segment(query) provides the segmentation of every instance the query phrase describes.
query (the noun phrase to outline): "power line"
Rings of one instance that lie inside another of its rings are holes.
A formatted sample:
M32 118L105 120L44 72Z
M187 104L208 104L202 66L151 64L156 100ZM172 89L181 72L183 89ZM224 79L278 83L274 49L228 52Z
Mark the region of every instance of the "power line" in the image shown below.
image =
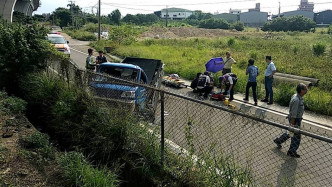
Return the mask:
M246 2L257 1L255 0L235 0L233 1L217 2L211 2L199 3L195 3L179 4L168 4L168 6L184 6L191 5L189 6L196 5L205 5L222 4L226 4L240 2ZM152 6L157 7L157 6L161 7L165 7L167 5L155 4L141 4L143 3L137 4L130 4L114 3L105 3L103 4L110 5L131 6Z

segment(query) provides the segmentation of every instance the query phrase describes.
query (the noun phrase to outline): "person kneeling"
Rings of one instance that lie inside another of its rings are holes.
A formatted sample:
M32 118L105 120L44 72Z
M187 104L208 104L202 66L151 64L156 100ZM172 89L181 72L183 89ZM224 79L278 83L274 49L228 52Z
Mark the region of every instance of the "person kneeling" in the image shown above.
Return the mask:
M204 74L199 77L197 85L198 90L199 94L199 96L202 96L202 93L204 93L204 98L207 98L209 93L211 92L213 87L210 86L211 82L209 75L209 72L204 72Z

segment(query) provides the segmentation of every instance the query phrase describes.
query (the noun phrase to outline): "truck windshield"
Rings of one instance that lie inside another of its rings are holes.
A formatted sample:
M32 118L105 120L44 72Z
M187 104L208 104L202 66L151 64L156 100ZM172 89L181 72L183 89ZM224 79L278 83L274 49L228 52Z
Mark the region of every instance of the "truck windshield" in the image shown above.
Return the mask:
M136 69L127 68L115 67L101 67L100 69L100 73L105 73L114 77L122 78L123 79L132 80L136 81L137 79L138 74L138 70Z

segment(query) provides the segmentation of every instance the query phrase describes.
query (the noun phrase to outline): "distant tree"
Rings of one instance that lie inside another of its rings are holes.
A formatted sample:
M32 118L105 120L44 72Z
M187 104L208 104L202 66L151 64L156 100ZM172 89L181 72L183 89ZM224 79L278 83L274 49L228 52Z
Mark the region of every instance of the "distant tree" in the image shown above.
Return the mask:
M230 25L226 20L217 18L209 18L211 19L202 20L200 21L199 26L200 28L217 29L229 29L230 27Z
M263 25L262 30L265 31L310 31L310 30L315 28L316 25L314 21L310 19L303 16L295 16L286 18L285 17L279 18L274 19L272 22L268 22Z
M113 11L112 10L111 14L108 15L108 16L112 22L118 25L120 25L121 15L120 11L117 9Z
M127 14L122 20L123 22L128 23L138 24L138 20L137 16L131 14Z
M123 22L136 24L139 25L149 25L155 23L159 21L159 17L157 15L153 14L139 14L135 15L127 14L122 20Z
M59 8L56 9L53 13L53 14L55 18L56 22L55 24L59 25L60 27L64 27L70 25L72 23L71 20L71 13L69 9L59 7Z

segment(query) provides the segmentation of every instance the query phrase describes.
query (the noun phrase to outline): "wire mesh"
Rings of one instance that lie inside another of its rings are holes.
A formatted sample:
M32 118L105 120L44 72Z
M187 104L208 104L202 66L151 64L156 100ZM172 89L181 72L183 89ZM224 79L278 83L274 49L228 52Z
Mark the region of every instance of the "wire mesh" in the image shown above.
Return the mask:
M273 140L286 131L285 120L273 116L267 117L263 110L257 110L254 114L245 106L240 106L240 111L234 112L220 102L209 102L200 100L196 95L187 90L174 93L170 89L162 90L132 81L97 73L90 71L83 71L70 63L65 66L53 62L49 69L61 76L69 82L73 82L77 85L84 87L94 95L96 99L105 102L111 107L117 107L134 114L141 123L146 125L150 131L160 138L162 117L160 94L164 93L164 124L166 152L171 152L175 154L165 154L165 167L172 167L172 157L191 157L192 162L197 162L198 158L208 159L198 164L191 165L192 170L202 167L212 167L218 171L213 179L214 186L223 185L221 176L229 169L227 160L233 164L232 170L240 170L248 173L249 182L244 182L245 185L251 186L332 186L332 140L328 138L321 138L310 132L299 132L302 137L297 153L302 157L296 158L288 156L287 152L290 146L291 138L283 144L280 150ZM237 183L242 178L234 177L233 185ZM212 162L208 162L209 158Z

